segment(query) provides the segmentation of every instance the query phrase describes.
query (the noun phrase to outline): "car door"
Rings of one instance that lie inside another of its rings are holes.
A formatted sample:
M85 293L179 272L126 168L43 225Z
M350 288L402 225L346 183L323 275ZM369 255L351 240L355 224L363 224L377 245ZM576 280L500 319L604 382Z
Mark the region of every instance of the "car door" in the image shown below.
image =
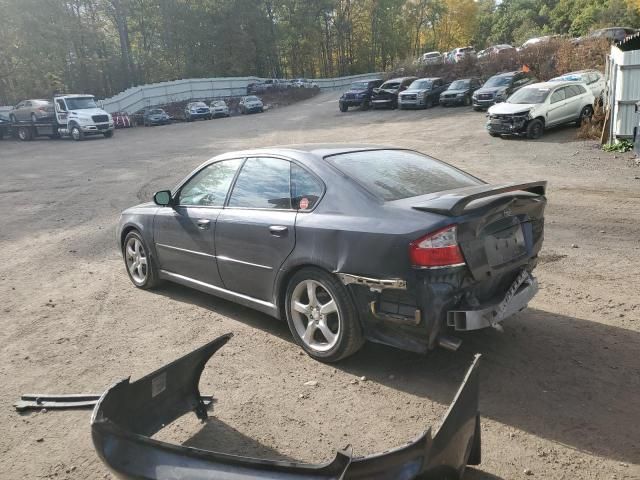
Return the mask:
M22 101L17 105L12 113L17 121L21 121L26 120L27 115L25 114L28 101Z
M216 252L218 268L225 288L263 301L273 302L273 290L275 278L278 270L295 246L295 228L296 210L292 207L290 185L290 162L284 159L269 157L249 157L245 162L238 175L226 206L218 218L215 233Z
M567 117L564 121L573 121L579 118L583 107L585 102L584 96L587 92L586 88L581 85L577 84L575 85L571 85L565 88L568 90L567 97Z
M549 99L549 109L547 115L546 125L550 126L559 124L563 122L567 116L566 99L566 93L567 95L566 87L559 87L552 92Z
M217 219L224 205L229 188L238 169L244 159L232 159L213 163L200 170L184 183L174 195L175 206L160 207L154 218L154 242L158 258L160 269L210 285L218 286L222 284L216 264L214 239Z

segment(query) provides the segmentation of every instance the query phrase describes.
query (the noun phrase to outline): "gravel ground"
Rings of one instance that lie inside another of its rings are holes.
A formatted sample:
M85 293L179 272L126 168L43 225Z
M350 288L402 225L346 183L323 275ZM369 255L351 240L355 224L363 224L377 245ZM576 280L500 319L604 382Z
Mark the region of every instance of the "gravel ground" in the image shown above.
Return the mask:
M160 433L162 438L202 447L269 458L321 461L330 458L336 449L352 443L356 455L374 452L406 442L430 425L437 426L475 352L482 352L481 381L483 464L466 472L464 479L640 479L640 371L640 299L638 294L640 245L640 167L630 154L606 154L590 142L577 141L572 126L549 132L539 141L492 139L484 130L484 115L464 108L417 111L338 112L336 94L326 93L302 103L258 115L117 132L113 140L0 142L0 198L4 206L0 231L0 426L0 479L36 478L77 479L111 478L91 446L88 411L17 414L10 405L24 392L97 392L129 374L136 378L230 330L236 335L203 372L201 390L218 398L213 419L202 426L189 415ZM322 365L299 353L284 323L217 298L169 284L154 292L138 290L129 283L113 234L120 210L151 197L152 191L172 186L197 165L220 152L248 147L293 143L348 141L416 147L489 181L549 180L546 238L537 273L542 289L528 309L505 323L503 332L492 330L467 334L459 352L437 351L426 357L369 344L358 354L335 366ZM312 379L318 386L303 386Z

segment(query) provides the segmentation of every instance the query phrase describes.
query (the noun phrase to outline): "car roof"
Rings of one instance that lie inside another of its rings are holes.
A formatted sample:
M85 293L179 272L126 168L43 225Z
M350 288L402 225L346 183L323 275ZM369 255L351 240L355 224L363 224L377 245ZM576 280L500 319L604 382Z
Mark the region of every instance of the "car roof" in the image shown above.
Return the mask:
M547 82L541 82L528 85L522 88L530 88L549 89L556 88L569 85L574 85L581 82L571 81L555 81L553 82L549 81Z
M386 80L385 83L388 82L401 82L410 79L417 79L417 77L411 76L408 76L404 77L399 77Z
M230 152L214 157L215 159L234 158L241 156L268 155L299 158L303 155L306 159L310 155L319 159L334 155L363 151L388 150L405 150L404 148L389 146L370 144L294 144L252 149Z

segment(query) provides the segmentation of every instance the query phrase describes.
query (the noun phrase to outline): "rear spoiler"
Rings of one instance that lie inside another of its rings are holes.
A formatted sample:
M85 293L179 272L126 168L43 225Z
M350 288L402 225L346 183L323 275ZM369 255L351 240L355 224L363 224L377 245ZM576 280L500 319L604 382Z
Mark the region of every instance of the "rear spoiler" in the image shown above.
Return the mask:
M547 181L537 181L526 183L512 183L497 185L481 185L450 190L435 194L426 200L424 205L418 205L411 207L417 210L451 216L456 216L461 215L468 204L476 200L505 193L521 191L544 196L546 191Z

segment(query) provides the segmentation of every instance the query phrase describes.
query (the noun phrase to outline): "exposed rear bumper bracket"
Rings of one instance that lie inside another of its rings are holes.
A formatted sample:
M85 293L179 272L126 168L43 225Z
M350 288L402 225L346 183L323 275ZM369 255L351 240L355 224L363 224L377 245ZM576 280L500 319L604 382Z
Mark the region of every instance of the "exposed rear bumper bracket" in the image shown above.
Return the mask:
M372 291L380 291L384 289L406 289L406 281L401 279L380 279L344 273L336 273L344 285L354 284L366 286Z
M510 291L502 302L480 309L472 310L453 310L447 312L447 325L453 327L458 331L465 331L476 330L496 325L503 320L525 308L538 291L538 284L536 278L527 272L523 272L521 284L515 286L516 290L510 297Z

